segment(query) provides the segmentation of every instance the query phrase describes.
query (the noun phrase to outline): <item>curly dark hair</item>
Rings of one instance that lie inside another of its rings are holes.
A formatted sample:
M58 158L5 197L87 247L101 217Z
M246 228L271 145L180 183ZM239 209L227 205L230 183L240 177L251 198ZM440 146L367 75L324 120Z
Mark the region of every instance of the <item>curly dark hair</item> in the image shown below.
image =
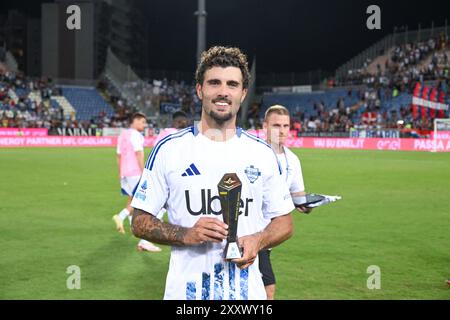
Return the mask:
M250 79L250 75L248 67L248 63L246 55L238 48L234 47L215 46L202 53L201 58L196 71L195 77L198 84L203 84L205 72L213 67L236 67L240 68L243 78L243 89L248 88Z

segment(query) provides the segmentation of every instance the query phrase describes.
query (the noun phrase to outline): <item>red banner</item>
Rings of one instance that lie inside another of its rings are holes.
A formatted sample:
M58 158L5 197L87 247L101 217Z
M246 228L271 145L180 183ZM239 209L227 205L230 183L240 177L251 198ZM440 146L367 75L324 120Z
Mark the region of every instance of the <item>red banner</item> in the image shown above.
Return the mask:
M438 102L438 98L437 96L438 92L437 88L433 88L431 91L429 100L432 102ZM435 109L431 108L430 111L430 118L434 119L435 117Z
M413 93L411 108L412 114L414 119L418 116L418 112L420 109L420 115L423 119L428 117L428 109L429 111L429 117L434 118L436 117L436 109L440 118L445 117L445 111L449 109L449 105L445 103L445 92L441 90L440 93L437 87L432 89L429 87L425 86L422 93L419 92L422 87L421 83L417 83Z
M420 93L422 88L422 86L420 82L417 82L413 92L413 98L418 98L420 97ZM418 107L417 105L413 103L411 106L412 110L412 113L413 119L416 119L418 115ZM414 102L414 99L413 100Z
M370 125L376 123L377 117L377 113L375 112L364 112L362 115L362 120L364 124L366 124Z
M443 104L445 103L445 92L443 91L441 91L439 95L439 102ZM445 118L445 110L439 110L438 113L438 117L441 118Z
M428 100L429 91L429 87L425 86L423 90L422 97L423 100ZM424 106L422 106L421 109L421 115L422 119L427 118L427 108Z

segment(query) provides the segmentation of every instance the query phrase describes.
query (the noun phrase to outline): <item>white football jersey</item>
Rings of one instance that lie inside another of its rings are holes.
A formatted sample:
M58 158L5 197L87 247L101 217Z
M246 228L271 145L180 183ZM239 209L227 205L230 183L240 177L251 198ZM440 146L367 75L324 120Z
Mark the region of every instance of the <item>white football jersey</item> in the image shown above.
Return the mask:
M283 147L285 153L277 154L282 170L282 175L285 182L287 183L290 193L295 193L304 191L305 189L300 160L298 158L291 150L286 147Z
M225 173L236 173L242 184L237 236L241 237L261 231L261 219L270 219L290 213L294 208L286 183L282 179L280 167L274 152L265 142L239 129L234 137L225 142L214 142L198 132L197 127L190 127L168 136L155 145L148 159L142 176L131 205L154 215L165 205L170 223L186 227L192 227L200 217L215 217L223 221L217 185ZM226 243L225 239L222 243L207 243L196 246L172 246L170 262L166 283L164 299L215 299L267 299L257 260L247 270L241 270L234 264L223 260L223 251Z
M291 150L283 146L284 152L280 154L277 154L278 160L280 164L282 171L282 179L286 184L291 194L304 191L305 189L302 171L300 160L298 158ZM262 219L262 227L264 228L270 223L270 219Z

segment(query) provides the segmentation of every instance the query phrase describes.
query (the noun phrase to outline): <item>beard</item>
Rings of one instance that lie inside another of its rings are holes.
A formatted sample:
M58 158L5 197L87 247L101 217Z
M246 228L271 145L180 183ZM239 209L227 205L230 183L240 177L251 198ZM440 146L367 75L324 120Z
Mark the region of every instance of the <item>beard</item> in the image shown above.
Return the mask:
M222 125L226 122L230 120L233 116L231 112L229 112L225 114L220 114L216 112L213 110L212 109L209 113L209 115L217 124Z

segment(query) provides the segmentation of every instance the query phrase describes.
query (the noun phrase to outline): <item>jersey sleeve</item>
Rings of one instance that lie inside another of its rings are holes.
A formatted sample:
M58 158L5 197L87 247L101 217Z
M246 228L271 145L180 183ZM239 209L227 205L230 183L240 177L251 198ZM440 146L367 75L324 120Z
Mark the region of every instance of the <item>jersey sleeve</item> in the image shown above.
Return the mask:
M135 131L134 130L130 137L134 152L143 151L144 149L144 141L143 137L139 132Z
M295 209L290 194L287 184L282 178L280 166L276 156L274 153L268 156L271 156L270 160L269 171L265 179L263 187L263 215L265 219L270 220L276 217L288 214Z
M131 205L133 208L140 209L155 216L157 216L160 211L164 206L169 196L169 188L167 182L166 182L164 154L161 150L157 153L151 153L142 174L140 181L134 193Z
M294 160L293 167L293 178L291 184L289 187L290 194L291 193L301 192L305 191L304 181L303 178L302 170L300 161L299 161L297 157L295 162Z

